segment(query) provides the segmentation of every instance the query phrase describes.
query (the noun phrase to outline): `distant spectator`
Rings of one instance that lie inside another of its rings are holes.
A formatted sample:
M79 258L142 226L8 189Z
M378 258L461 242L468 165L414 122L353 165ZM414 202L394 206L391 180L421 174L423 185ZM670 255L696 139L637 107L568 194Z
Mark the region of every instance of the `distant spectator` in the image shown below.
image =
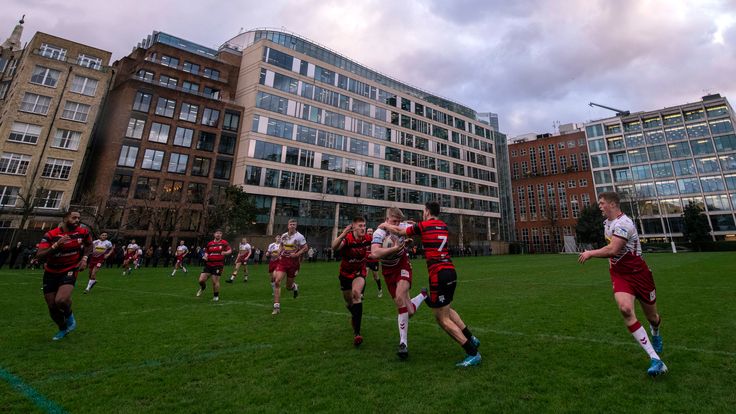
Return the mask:
M153 256L154 252L154 248L153 247L149 245L149 247L145 250L144 257L144 265L145 267L149 267L151 263Z
M3 269L2 268L7 261L10 255L10 247L9 245L5 245L0 251L0 269Z

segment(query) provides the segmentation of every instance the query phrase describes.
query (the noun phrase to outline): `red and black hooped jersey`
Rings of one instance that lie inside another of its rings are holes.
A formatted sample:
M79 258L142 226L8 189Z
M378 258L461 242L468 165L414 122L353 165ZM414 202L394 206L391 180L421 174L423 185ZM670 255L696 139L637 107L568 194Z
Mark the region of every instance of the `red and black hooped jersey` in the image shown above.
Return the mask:
M424 250L428 268L430 272L436 272L443 269L454 268L448 249L449 234L447 228L447 224L438 218L425 221L419 222L411 226L406 229L407 236L421 235L421 239Z
M356 240L352 232L347 234L344 240L344 243L341 249L342 260L340 266L340 273L354 273L362 270L365 266L368 254L370 249L372 238L366 235L362 240Z
M208 243L206 247L207 261L207 265L213 267L219 267L224 266L224 258L223 252L230 250L229 244L226 240L222 239L218 241L213 240Z
M77 268L82 257L84 246L88 246L92 244L91 234L87 228L79 227L69 232L65 232L61 226L59 226L45 233L38 245L38 249L45 249L49 248L63 236L67 236L71 239L62 245L57 251L51 251L47 257L47 261L45 265L45 270L49 272L60 273L71 271Z

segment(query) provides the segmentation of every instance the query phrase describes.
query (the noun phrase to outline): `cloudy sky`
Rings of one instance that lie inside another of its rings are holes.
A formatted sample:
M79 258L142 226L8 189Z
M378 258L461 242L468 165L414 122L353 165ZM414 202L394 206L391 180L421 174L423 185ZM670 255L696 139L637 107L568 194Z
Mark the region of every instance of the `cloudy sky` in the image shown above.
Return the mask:
M4 41L21 15L26 14L24 42L38 30L112 51L115 60L130 52L138 41L156 29L214 48L242 30L264 27L284 28L337 51L369 67L483 112L499 112L501 129L511 137L530 132L553 132L553 123L583 122L613 115L610 111L587 106L590 101L631 111L650 110L699 100L705 93L720 93L736 101L736 0L381 0L337 1L329 0L259 1L201 0L195 3L165 0L105 2L42 0L3 0L0 34Z

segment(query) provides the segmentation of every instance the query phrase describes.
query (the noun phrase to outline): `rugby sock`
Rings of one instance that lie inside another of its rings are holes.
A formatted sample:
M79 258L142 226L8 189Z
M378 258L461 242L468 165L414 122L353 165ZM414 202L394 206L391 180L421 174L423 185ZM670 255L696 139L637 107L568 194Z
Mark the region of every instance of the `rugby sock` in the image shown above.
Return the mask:
M650 331L652 335L653 336L658 336L660 335L659 330L661 323L661 316L656 324L657 325L650 323Z
M206 288L206 282L199 282L200 287L203 292Z
M469 338L462 346L468 355L473 356L477 355L479 353L478 352L477 348L473 345L471 340Z
M66 323L66 319L63 313L56 305L49 309L49 313L51 318L56 324L59 328L59 330L64 330L67 328Z
M398 315L397 320L399 329L400 337L400 343L404 343L404 344L408 345L407 341L408 339L408 327L409 317L408 310L405 306L398 309Z
M86 290L90 290L94 284L95 282L95 280L94 279L90 279L88 282L86 289Z
M219 296L219 291L214 291L213 294L215 298L218 298Z
M470 339L474 336L473 335L470 330L469 330L467 326L462 330L462 331L467 340L472 340Z
M376 280L377 287L380 292L382 290L382 286L381 281L379 278L378 280Z
M627 328L637 341L648 354L650 358L660 359L658 355L654 350L646 332L646 331L638 321Z
M421 293L410 300L413 306L413 312L411 313L415 313L419 308L424 301L426 297L425 293Z
M355 335L359 335L361 331L362 311L362 302L360 303L356 303L350 306L350 310L352 315L352 323Z
M272 296L275 292L275 282L271 282L272 292Z

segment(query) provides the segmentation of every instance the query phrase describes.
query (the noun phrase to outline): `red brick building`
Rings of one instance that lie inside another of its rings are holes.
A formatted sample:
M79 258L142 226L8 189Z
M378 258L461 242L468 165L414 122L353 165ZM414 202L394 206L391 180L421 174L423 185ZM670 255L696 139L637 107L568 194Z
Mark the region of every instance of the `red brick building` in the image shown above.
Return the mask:
M509 145L512 190L515 215L515 228L516 240L523 243L527 252L561 252L564 246L564 236L574 236L577 218L581 209L595 200L595 193L586 145L585 134L581 129L557 135L544 134L524 139L520 139Z

